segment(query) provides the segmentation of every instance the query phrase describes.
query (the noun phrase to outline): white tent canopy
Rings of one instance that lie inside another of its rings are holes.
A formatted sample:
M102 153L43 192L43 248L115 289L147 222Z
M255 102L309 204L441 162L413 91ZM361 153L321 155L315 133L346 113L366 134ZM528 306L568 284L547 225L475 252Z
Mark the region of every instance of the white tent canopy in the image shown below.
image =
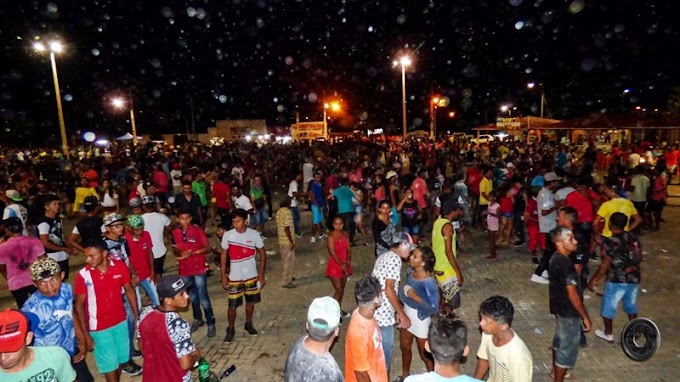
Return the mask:
M133 135L129 132L124 135L116 138L115 139L115 140L124 141L131 140L133 139ZM137 136L138 141L143 139L143 137Z

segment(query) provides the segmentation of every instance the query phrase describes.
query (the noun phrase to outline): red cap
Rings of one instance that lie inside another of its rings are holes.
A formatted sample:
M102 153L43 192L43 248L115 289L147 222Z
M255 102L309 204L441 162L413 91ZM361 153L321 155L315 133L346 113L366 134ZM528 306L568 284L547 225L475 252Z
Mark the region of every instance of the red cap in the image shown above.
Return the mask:
M7 309L0 313L0 353L17 352L25 343L26 336L29 330L28 320L22 312L12 309Z

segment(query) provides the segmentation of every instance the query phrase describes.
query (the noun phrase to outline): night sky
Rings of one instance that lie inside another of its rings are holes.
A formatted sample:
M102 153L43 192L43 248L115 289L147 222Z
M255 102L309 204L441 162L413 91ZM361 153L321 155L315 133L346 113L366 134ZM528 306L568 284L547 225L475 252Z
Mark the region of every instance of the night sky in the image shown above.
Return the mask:
M323 96L341 98L344 112L333 121L334 129L381 128L398 134L401 130L401 72L391 64L402 53L410 54L415 64L407 71L408 121L411 129L428 129L428 101L433 93L450 97L450 109L457 113L453 120L442 110L438 115L440 129L459 130L494 121L502 104L515 105L514 115L538 115L541 90L527 90L527 82L543 83L547 102L546 115L561 119L577 117L596 111L620 112L639 106L664 109L672 88L680 85L679 53L680 43L680 6L677 1L585 0L563 1L534 0L460 1L298 1L294 0L158 1L59 1L3 0L0 4L0 138L14 142L46 138L57 144L58 122L49 58L33 52L31 46L36 36L57 38L68 45L57 60L67 132L90 131L112 135L129 131L128 115L109 106L112 96L133 94L139 133L186 133L191 123L191 105L193 101L196 132L203 132L218 119L266 118L269 126L285 126L295 121L295 111L312 120L320 120Z

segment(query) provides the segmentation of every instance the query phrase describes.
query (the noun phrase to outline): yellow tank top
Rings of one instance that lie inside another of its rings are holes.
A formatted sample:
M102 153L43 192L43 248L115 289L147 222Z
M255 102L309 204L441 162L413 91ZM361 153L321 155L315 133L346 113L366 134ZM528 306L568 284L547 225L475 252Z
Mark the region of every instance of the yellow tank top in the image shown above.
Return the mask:
M456 276L456 272L451 265L446 255L445 240L441 232L443 227L446 223L451 223L448 219L439 217L433 224L432 243L432 247L436 260L434 268L437 280L442 281L446 280L451 277ZM454 256L457 256L456 247L456 233L454 229L452 244L452 249ZM437 274L441 272L442 274Z

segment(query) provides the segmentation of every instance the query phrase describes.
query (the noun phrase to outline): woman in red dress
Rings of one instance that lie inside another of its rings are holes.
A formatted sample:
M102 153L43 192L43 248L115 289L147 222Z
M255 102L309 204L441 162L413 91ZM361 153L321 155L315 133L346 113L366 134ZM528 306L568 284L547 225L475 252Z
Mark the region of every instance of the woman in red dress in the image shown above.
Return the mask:
M348 276L352 275L351 260L351 250L348 232L344 231L345 223L342 217L335 217L332 224L333 228L329 234L327 240L327 245L329 256L328 264L326 270L326 276L330 278L334 291L333 297L341 306L345 287ZM342 317L350 317L347 312L341 310Z

